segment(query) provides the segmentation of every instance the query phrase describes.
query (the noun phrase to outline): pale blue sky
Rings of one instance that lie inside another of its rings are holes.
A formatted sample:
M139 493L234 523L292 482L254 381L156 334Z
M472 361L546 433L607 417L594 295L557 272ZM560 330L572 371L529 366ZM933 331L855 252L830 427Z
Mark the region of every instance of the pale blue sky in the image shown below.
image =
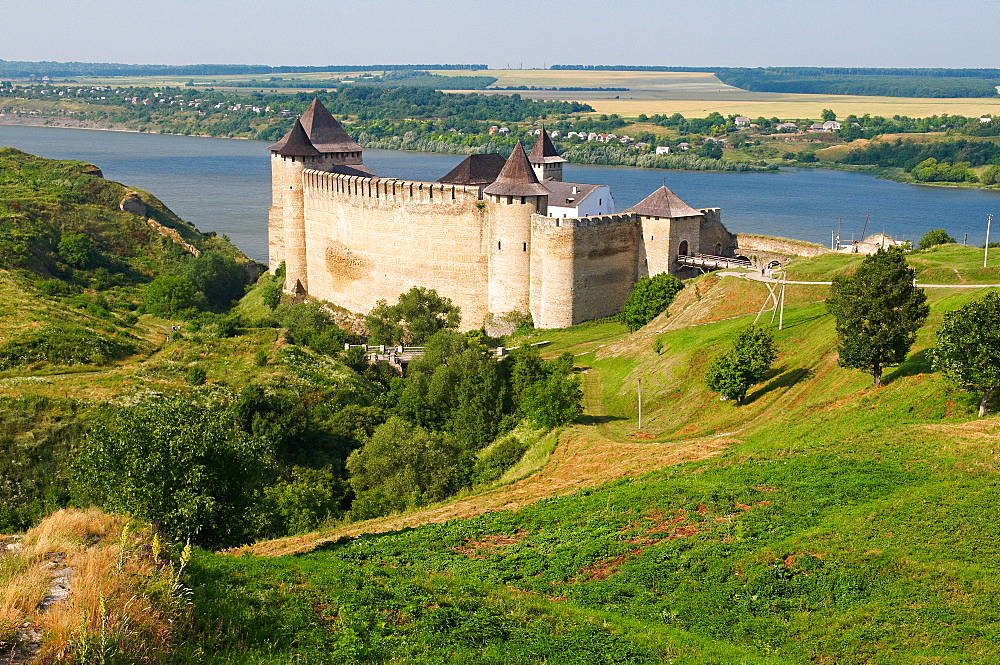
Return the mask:
M231 63L306 65L405 63L485 63L492 67L541 67L557 63L674 65L769 66L1000 67L1000 3L996 0L625 0L454 0L395 2L372 0L318 0L311 2L256 0L0 0L0 59L178 64Z

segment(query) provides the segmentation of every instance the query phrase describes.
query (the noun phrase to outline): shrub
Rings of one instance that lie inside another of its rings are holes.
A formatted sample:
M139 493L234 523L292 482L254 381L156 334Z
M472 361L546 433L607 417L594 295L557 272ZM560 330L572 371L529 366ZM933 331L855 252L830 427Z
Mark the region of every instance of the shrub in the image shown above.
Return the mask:
M706 377L706 383L710 389L739 404L744 400L749 389L763 379L777 355L777 350L770 330L752 325L736 335L731 351L719 357L710 365Z
M397 304L391 306L384 300L379 300L366 318L366 327L373 343L377 344L392 345L403 343L417 345L424 344L438 331L456 329L461 321L460 310L449 298L439 296L435 290L421 287L413 287L407 292L400 295Z
M136 348L132 343L78 327L49 325L24 338L12 340L0 346L0 370L40 362L65 365L90 363L95 364L103 364L128 357L136 352Z
M90 268L96 259L97 253L93 239L89 235L82 233L70 233L62 235L58 245L58 252L61 258L70 266L74 268L85 269Z
M953 244L957 241L952 237L943 229L934 229L926 232L919 241L918 246L918 250L926 250L934 246L946 244Z
M141 311L158 316L167 317L179 315L186 311L198 307L201 301L198 297L192 284L188 279L179 275L161 275L142 288L142 300Z
M519 462L529 446L514 436L509 436L502 439L486 450L475 466L473 472L474 481L478 483L491 482L498 479L509 469Z
M235 426L232 415L224 409L196 404L186 397L178 395L173 397L156 397L133 406L110 408L96 420L87 436L80 444L72 465L77 491L89 500L97 500L106 510L124 513L145 521L158 520L170 538L181 540L189 538L196 544L213 547L242 544L254 536L259 527L258 511L263 489L272 476L272 461L266 444Z
M199 366L195 366L190 368L187 374L188 382L192 385L200 385L204 384L207 378L207 374L205 370Z
M646 325L662 312L667 309L677 294L684 286L683 282L676 277L665 273L660 273L651 278L647 277L640 278L639 282L634 286L631 294L623 306L619 316L622 322L631 330L636 330Z

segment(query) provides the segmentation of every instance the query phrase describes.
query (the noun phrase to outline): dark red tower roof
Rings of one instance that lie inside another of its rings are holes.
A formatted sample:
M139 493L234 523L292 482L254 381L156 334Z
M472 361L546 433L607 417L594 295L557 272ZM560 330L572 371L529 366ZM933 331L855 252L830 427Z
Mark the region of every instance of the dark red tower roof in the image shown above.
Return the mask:
M316 149L310 141L302 124L298 119L290 130L281 140L270 146L268 150L284 156L320 156L320 151Z
M548 196L549 192L538 180L528 160L522 145L519 141L514 150L495 181L483 190L486 194L501 195L532 196Z

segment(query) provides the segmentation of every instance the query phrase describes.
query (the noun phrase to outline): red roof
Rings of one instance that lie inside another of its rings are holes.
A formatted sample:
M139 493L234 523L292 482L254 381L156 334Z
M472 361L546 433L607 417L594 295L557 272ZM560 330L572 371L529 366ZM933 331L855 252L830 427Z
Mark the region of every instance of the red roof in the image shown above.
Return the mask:
M320 156L320 151L315 148L310 141L300 121L297 119L291 130L280 140L276 143L270 146L268 150L284 156Z
M549 191L538 180L529 162L522 145L518 142L513 152L495 181L483 190L486 194L501 195L534 196L549 196Z
M642 201L624 212L636 213L645 216L672 218L699 216L703 213L691 207L665 186L662 186Z

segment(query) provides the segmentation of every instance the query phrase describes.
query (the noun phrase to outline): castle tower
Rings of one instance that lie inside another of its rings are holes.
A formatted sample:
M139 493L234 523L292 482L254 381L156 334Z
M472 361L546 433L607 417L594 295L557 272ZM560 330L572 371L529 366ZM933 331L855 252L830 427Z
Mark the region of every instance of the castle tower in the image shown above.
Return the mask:
M496 180L482 190L490 211L490 244L488 256L488 311L495 314L530 311L530 292L531 217L533 213L546 214L549 192L539 181L519 141Z
M529 160L538 180L542 182L550 178L557 181L563 181L563 163L567 161L558 154L547 132L543 127L531 152Z
M314 99L300 120L306 135L311 143L321 155L323 165L322 170L330 170L330 167L344 165L362 165L362 149L347 133L339 122L335 119L318 99Z
M644 248L644 255L638 266L638 276L650 276L661 273L677 273L675 262L678 255L690 255L700 253L701 224L705 216L702 212L691 207L665 186L661 186L642 201L624 212L639 215L642 240L639 248Z
M314 99L306 111L285 136L270 147L272 171L272 205L269 212L269 264L272 271L284 260L286 268L285 290L294 294L308 290L303 189L303 171L308 169L331 171L347 165L357 172L367 172L362 161L362 149L349 135L318 99Z
M323 161L323 154L312 145L301 122L297 119L294 126L281 140L269 147L271 154L272 178L272 205L269 211L269 263L272 270L276 269L281 261L285 262L286 275L284 289L292 294L307 291L305 223L303 192L303 170L319 168Z

